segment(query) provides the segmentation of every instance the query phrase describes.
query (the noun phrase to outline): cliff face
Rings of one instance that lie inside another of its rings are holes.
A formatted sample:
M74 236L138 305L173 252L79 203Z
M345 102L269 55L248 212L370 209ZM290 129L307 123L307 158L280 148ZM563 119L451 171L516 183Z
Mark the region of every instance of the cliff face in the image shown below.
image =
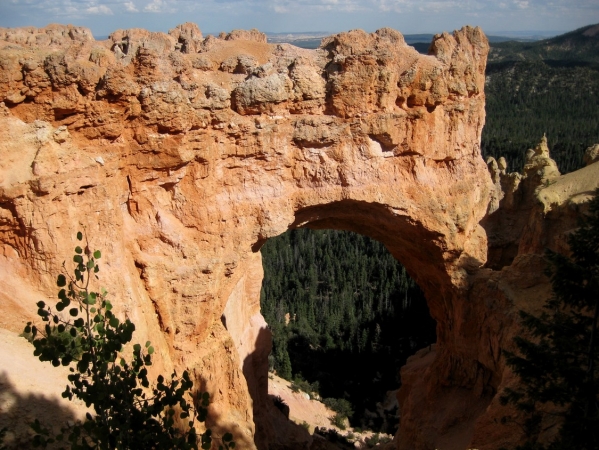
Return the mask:
M37 299L55 297L55 277L75 246L75 231L85 230L91 246L104 252L100 283L110 291L117 313L137 324L136 341L151 340L159 350L156 371L188 368L212 397L210 427L232 431L240 448L279 448L303 437L272 422L267 394L267 361L271 338L258 308L262 271L259 247L269 238L295 227L347 229L381 240L425 291L431 314L439 323L436 351L417 356L403 371L404 385L400 393L402 415L399 448L433 448L447 442L476 442L479 448L495 448L487 432L500 409L493 396L506 380L500 350L510 342L514 309L530 283L546 283L526 255L541 251L536 232L530 231L532 242L504 267L482 268L487 259L487 230L499 229L494 218L485 218L490 200L506 203L480 155L479 142L484 119L484 73L488 44L480 29L466 27L454 33L435 36L429 57L417 54L395 30L383 29L371 34L356 30L327 38L317 51L267 44L264 35L254 30L204 38L194 24L184 24L166 34L136 29L115 31L106 41L94 41L87 29L56 25L41 29L0 29L0 187L0 327L16 332L32 317ZM516 234L490 239L491 249L515 246ZM524 269L530 276L514 275Z

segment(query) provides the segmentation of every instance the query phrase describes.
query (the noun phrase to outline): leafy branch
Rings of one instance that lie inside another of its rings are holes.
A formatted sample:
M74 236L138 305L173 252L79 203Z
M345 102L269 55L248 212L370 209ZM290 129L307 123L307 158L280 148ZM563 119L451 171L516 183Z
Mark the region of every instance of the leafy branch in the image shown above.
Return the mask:
M33 446L45 448L50 444L68 442L71 449L199 449L211 449L213 442L211 429L199 435L195 428L196 422L205 422L210 401L208 392L192 392L193 382L186 370L179 378L175 371L167 381L161 374L152 385L148 378L148 368L152 363L153 346L148 340L143 347L139 344L133 345L132 357L128 361L123 355L123 348L132 341L135 325L128 319L121 321L113 312L113 305L107 298L107 290L97 292L91 289L92 281L98 278L100 250L91 251L86 237L85 247L75 247L73 274L69 274L63 262L64 273L57 276L58 300L54 310L42 301L37 303L37 314L45 324L41 329L29 322L23 331L30 336L35 349L33 354L43 361L49 361L54 366L69 366L68 384L62 396L70 400L77 398L93 409L94 414L87 413L85 422L62 428L60 433L55 435L37 420L31 425L36 434L33 439ZM219 450L233 449L235 445L231 433L226 433L220 439ZM77 241L83 241L83 233L77 232Z

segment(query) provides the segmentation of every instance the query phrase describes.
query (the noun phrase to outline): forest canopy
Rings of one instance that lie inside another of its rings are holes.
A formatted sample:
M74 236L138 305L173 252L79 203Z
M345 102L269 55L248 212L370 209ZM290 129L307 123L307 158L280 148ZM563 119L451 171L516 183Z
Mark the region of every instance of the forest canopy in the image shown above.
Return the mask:
M435 323L430 317L423 293L401 265L382 244L365 236L343 231L297 229L270 240L261 249L265 273L261 296L262 312L273 333L273 349L270 359L271 368L284 378L304 378L312 384L317 382L321 397L348 399L354 407L352 422L355 426L376 428L376 431L388 431L383 419L367 418L365 410L374 411L386 392L399 387L399 369L411 353L435 341Z

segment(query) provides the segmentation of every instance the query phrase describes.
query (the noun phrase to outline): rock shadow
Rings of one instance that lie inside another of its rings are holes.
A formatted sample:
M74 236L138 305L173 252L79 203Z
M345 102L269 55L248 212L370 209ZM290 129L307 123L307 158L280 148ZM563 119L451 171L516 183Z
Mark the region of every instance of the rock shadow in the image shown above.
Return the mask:
M268 356L272 347L271 332L266 328L261 328L258 333L254 347L256 350L248 355L243 362L243 373L247 381L249 392L253 402L253 412L255 427L255 444L259 450L291 450L301 448L310 449L313 441L312 437L305 428L291 421L288 416L275 405L272 396L268 396Z
M6 373L2 372L0 376L0 430L6 427L5 441L0 443L5 445L7 449L18 449L33 448L32 439L35 434L29 425L37 419L45 426L56 432L68 424L73 424L78 418L74 411L64 405L57 399L43 394L19 392ZM55 448L50 445L50 449Z

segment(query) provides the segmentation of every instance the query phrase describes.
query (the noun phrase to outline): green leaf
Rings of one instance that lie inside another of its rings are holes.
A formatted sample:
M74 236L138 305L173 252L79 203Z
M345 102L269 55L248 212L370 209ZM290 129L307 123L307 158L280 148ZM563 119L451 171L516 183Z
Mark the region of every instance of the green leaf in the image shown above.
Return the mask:
M93 255L95 259L99 259L101 258L101 254L100 250L96 250L93 254Z
M80 242L82 240L83 236L81 232L77 232L77 238Z
M74 262L78 263L82 263L83 261L83 257L80 255L74 255L73 260Z
M136 352L140 352L141 350L141 345L139 344L135 344L133 347L134 351Z
M147 350L150 355L154 353L154 349L151 345Z
M150 340L149 342L148 340L145 345L146 348L148 348L151 344Z
M82 254L83 251L81 247L79 246L78 245L75 249L75 252L78 254Z
M69 314L74 317L76 317L77 316L79 311L78 312L78 308L72 308L69 310Z
M113 316L109 321L110 326L114 328L118 327L119 323L119 319Z
M87 269L93 269L94 267L94 260L92 259L88 261L86 265L87 267Z

